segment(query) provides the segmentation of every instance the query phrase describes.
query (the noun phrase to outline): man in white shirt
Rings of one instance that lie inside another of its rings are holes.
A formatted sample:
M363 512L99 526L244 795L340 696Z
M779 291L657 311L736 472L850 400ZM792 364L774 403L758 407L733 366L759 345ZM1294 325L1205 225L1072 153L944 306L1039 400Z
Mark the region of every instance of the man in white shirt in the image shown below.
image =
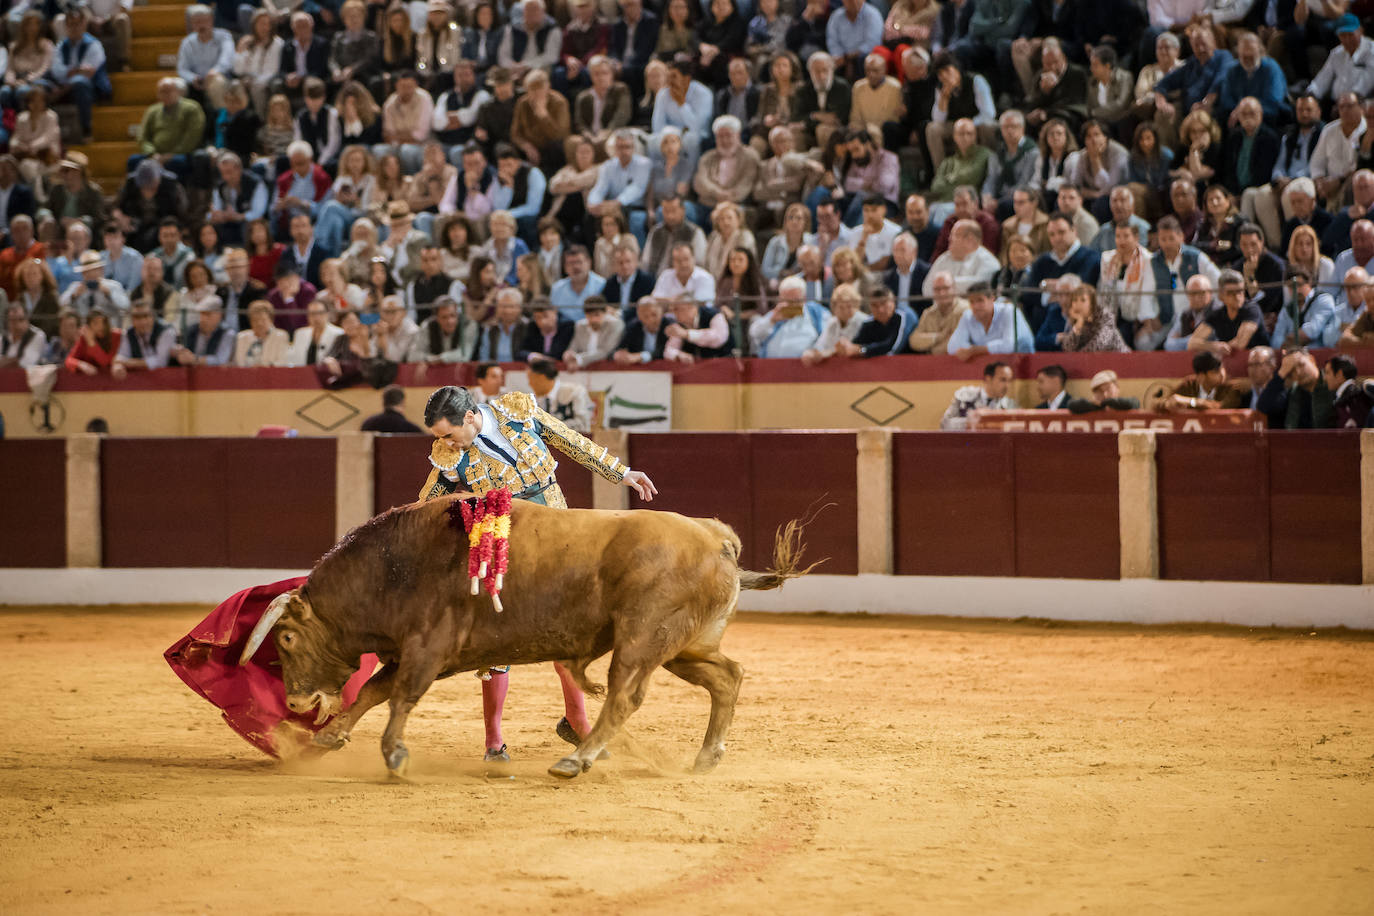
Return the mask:
M1000 261L982 245L982 229L978 222L970 219L957 221L951 233L949 248L935 260L923 284L923 293L928 296L932 293L930 287L934 274L942 272L950 274L954 279L957 293L966 293L973 284L990 282L1000 268Z
M1374 91L1374 42L1364 35L1359 19L1353 13L1346 13L1337 20L1335 28L1339 44L1329 52L1324 65L1308 86L1308 91L1319 99L1338 98L1349 91L1365 99Z
M1350 91L1340 96L1337 103L1337 118L1323 128L1311 157L1310 172L1320 197L1326 200L1330 211L1340 210L1346 184L1357 167L1359 147L1367 126L1363 114L1360 98Z
M750 326L749 334L753 350L757 356L764 358L805 358L808 352L816 352L823 341L835 339L835 330L831 327L836 321L835 316L816 303L805 300L805 284L800 277L787 277L779 286L777 305L769 312L756 316Z
M698 303L709 303L714 301L716 292L714 278L705 270L697 266L691 244L679 243L673 246L671 253L671 267L660 274L652 294L657 299L671 301L686 298Z
M842 243L859 251L870 272L886 271L892 259L894 242L901 233L900 226L887 218L886 202L880 195L870 194L862 204L863 219L859 225L841 230Z

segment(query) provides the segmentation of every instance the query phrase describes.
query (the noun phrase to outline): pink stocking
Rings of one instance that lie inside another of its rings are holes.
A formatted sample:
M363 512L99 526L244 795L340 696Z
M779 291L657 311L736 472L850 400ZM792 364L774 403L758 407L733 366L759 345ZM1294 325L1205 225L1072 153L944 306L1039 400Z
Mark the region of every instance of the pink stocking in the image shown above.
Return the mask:
M587 717L584 694L568 670L562 665L555 661L554 666L561 683L565 706L565 716L576 733L581 737L585 737L589 732L591 727Z
M486 749L500 749L504 744L502 733L502 715L504 703L508 688L509 673L491 670L490 679L482 681L483 712L484 716Z

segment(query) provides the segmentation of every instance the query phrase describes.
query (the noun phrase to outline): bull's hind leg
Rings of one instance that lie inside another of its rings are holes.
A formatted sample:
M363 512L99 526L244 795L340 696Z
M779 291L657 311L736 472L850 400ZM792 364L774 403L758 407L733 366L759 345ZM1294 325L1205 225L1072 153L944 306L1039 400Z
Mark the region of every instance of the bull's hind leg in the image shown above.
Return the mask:
M622 650L617 650L613 653L609 668L606 699L592 728L575 751L551 767L549 773L564 778L571 778L590 768L606 745L620 730L628 718L642 703L648 684L648 679L658 662L627 661Z
M694 771L698 773L710 772L718 764L725 750L724 738L732 722L743 673L742 666L715 650L707 652L687 652L664 663L663 667L678 677L707 690L711 697L711 709L709 722L704 741L695 761Z

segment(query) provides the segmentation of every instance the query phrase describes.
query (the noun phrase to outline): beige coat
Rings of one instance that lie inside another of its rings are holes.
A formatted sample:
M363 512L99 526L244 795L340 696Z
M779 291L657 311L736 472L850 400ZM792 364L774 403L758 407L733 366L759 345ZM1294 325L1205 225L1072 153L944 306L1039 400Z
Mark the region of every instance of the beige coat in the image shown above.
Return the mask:
M237 332L233 357L233 365L239 367L260 367L281 366L286 364L290 339L285 329L273 328L264 341L260 351L254 359L250 359L249 352L257 338L251 329Z

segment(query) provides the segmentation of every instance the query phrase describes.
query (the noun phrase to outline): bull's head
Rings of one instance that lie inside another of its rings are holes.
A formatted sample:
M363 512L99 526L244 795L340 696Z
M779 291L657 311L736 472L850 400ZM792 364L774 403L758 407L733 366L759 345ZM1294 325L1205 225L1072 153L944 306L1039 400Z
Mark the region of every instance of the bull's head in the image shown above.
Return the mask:
M274 598L250 635L240 658L240 665L247 665L268 634L272 632L279 657L288 706L293 712L304 713L319 706L316 724L321 724L342 709L342 689L357 667L356 661L351 665L335 651L333 636L323 622L314 612L307 597L298 588Z

